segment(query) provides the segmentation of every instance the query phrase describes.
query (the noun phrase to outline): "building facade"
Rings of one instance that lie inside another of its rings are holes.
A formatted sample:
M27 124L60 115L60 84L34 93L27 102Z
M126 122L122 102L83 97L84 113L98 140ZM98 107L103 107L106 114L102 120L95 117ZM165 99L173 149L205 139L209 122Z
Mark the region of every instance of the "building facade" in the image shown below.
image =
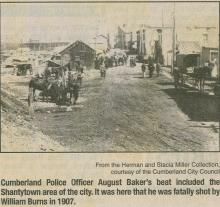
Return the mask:
M88 68L93 68L94 66L95 54L95 50L93 49L88 45L81 41L76 41L64 49L60 52L61 58L61 65L63 66L68 64L70 68L70 70L74 70L77 63L79 63Z

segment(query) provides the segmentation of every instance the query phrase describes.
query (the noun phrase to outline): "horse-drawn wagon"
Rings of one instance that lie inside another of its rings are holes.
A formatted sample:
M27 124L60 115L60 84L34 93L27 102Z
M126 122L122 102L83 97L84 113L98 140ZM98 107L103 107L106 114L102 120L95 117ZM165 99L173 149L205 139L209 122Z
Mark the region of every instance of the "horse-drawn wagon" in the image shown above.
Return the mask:
M204 67L202 66L200 66L200 54L196 53L191 53L193 54L178 54L176 57L176 70L174 70L175 75L174 78L177 77L179 78L179 80L175 82L178 82L179 81L182 86L186 83L190 83L192 85L198 86L199 90L203 90L204 88L204 84L206 76L206 71Z
M32 78L29 84L29 97L28 95L29 103L31 98L35 101L35 91L37 90L41 91L42 96L44 101L46 97L46 99L47 103L49 100L56 103L57 104L63 104L70 103L75 104L78 98L80 85L79 75L75 72L69 71L64 67L63 67L52 69L50 74L45 72L41 78L40 76Z
M199 64L200 59L200 55L198 54L181 54L176 56L176 65L182 75L186 78L189 76L189 77L193 77L194 76L194 72L195 68L199 67L200 63Z
M176 64L178 73L178 77L182 85L186 83L188 83L193 86L199 89L200 92L204 92L205 82L209 80L210 82L211 80L211 76L210 78L211 70L212 70L211 67L208 62L206 62L203 64L201 64L201 59L200 54L197 53L197 54L177 55ZM176 74L176 69L175 72Z

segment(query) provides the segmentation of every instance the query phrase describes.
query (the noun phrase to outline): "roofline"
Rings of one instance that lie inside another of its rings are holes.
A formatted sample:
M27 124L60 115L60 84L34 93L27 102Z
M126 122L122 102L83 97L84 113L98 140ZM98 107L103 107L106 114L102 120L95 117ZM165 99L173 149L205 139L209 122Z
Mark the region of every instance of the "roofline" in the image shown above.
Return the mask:
M199 53L178 53L180 54L176 54L179 55L202 55Z
M218 50L218 47L212 47L202 46L202 48L203 48L211 49Z
M43 63L47 62L51 62L59 66L61 66L61 64L57 63L52 60L49 59L49 60L44 61Z
M70 48L78 43L82 43L86 45L88 47L95 52L96 51L87 44L79 40L78 40L74 42L65 48L61 51L58 53L60 54L64 53L64 51Z

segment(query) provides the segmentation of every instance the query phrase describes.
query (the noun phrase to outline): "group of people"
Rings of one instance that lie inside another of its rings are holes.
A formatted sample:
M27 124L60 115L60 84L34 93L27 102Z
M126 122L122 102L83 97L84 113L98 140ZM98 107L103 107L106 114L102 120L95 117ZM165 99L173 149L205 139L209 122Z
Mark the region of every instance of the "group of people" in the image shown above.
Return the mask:
M104 61L104 63L107 68L120 66L121 65L125 65L127 61L127 56L123 55L117 56L119 55L113 55L105 54L104 56L102 55L97 55L95 59L95 69L100 69L100 68L103 63Z
M145 63L142 63L141 67L142 71L142 75L144 79L145 77L147 67L149 71L149 78L152 78L154 73L155 68L156 69L157 77L160 75L161 69L161 65L158 60L156 63L154 63L153 58L149 57L147 61L148 62L147 66Z
M48 80L52 78L59 80L57 79L63 79L65 83L70 77L70 76L74 76L74 79L79 81L80 85L81 85L83 75L86 68L87 67L83 66L80 62L76 62L75 65L75 69L74 71L72 70L67 66L54 67L50 67L46 66L43 73L40 76L38 73L38 76L46 80L46 81L50 81Z

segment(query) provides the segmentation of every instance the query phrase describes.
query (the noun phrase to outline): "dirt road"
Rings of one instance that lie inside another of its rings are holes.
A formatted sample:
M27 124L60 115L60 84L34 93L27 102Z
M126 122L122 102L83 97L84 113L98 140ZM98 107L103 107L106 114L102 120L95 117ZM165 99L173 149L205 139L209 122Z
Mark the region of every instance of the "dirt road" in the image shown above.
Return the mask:
M83 82L79 101L72 111L64 112L57 112L45 111L37 112L34 122L37 127L42 130L44 134L48 135L63 146L75 152L92 152L97 151L102 152L139 151L203 151L207 150L212 151L218 150L218 119L216 110L217 104L216 98L205 97L192 90L182 90L176 93L171 80L164 76L156 77L152 79L141 77L141 70L139 66L135 68L130 68L123 66L107 70L107 76L104 80L98 76Z

